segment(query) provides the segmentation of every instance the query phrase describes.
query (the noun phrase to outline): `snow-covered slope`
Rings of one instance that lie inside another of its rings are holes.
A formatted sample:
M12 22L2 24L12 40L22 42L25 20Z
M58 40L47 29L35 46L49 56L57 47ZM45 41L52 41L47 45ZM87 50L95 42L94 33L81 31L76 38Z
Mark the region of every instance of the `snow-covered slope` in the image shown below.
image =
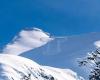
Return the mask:
M7 77L4 79L3 80L82 80L81 77L77 76L77 73L76 73L69 69L63 69L55 68L47 66L44 66L40 65L33 61L29 59L22 57L14 55L8 54L0 54L0 64L2 64L2 70L0 74L5 77L2 78ZM1 80L3 79L0 79Z
M30 30L22 30L17 37L16 35L12 42L7 44L6 47L5 47L0 55L0 80L82 80L82 78L77 75L78 74L69 69L65 69L55 68L47 66L43 66L38 64L32 60L19 56L17 55L20 55L25 52L29 51L33 49L40 48L42 45L42 47L46 44L54 40L55 38L50 37L50 35L49 34L45 32L40 29L36 28L34 28ZM39 49L38 51L40 51ZM39 55L41 55L40 53ZM28 54L29 56L29 53Z

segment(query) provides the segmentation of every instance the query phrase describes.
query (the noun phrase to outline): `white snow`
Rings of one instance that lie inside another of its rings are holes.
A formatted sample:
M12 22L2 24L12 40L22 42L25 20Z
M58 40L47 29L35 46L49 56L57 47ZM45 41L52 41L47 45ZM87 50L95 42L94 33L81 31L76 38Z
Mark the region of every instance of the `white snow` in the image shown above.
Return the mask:
M78 74L69 69L65 69L55 68L47 66L44 66L40 65L33 61L29 59L15 55L7 54L0 54L0 63L3 64L3 68L2 66L3 71L2 72L4 76L8 78L7 80L21 80L19 79L26 80L81 80L79 76L76 75ZM29 79L24 79L25 77L26 75L26 78L31 78ZM27 75L31 74L31 76L29 76Z
M100 40L96 41L95 40L94 45L98 48L100 48Z
M48 33L46 33L43 31L39 29L35 28L34 29L28 30L22 30L19 34L19 35L14 38L12 42L13 43L8 43L4 49L3 50L2 54L0 54L0 65L3 65L1 66L0 66L0 70L2 69L2 71L0 71L1 75L0 73L0 76L2 76L0 80L29 80L82 80L82 78L77 75L78 74L69 69L63 69L40 65L33 61L29 59L19 56L17 55L21 55L20 54L30 50L36 48L40 47L44 45L50 41L53 40ZM6 77L5 79L3 78Z
M35 48L40 47L44 45L50 41L54 39L50 38L50 35L49 34L45 32L40 29L36 28L32 28L34 29L27 30L23 30L18 34L20 35L15 36L15 37L12 42L7 44L3 51L4 54L10 54L19 55L24 52L28 51Z

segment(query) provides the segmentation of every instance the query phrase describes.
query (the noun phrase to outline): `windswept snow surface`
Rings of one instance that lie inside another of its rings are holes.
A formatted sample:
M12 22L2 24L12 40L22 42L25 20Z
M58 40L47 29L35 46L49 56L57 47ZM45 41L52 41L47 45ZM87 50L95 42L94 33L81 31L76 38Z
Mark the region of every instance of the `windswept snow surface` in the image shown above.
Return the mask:
M33 61L29 59L22 57L14 55L8 54L0 54L0 64L2 64L2 68L1 66L2 71L0 72L1 76L2 76L1 79L0 80L2 80L2 78L3 76L3 80L78 80L82 80L82 78L76 75L78 74L69 69L63 69L50 67L48 66L44 66L40 65ZM5 76L5 79L4 78Z

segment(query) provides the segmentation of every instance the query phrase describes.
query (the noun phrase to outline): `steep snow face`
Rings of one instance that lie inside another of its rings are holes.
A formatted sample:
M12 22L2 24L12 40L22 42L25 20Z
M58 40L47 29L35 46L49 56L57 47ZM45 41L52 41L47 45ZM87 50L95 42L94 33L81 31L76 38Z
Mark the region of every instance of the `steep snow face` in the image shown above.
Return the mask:
M77 73L76 73L69 69L63 69L55 68L47 66L43 66L38 64L31 60L26 58L14 55L8 54L10 55L6 54L0 54L0 64L2 64L2 69L1 74L3 77L7 77L4 79L3 80L82 80L82 78L77 76ZM1 80L3 79L1 78L0 80Z

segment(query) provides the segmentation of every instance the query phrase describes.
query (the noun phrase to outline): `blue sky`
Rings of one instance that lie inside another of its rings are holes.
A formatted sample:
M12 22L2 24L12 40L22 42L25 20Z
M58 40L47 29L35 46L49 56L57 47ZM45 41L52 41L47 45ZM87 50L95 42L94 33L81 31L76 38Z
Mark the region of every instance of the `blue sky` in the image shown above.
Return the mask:
M100 4L99 6L100 1L98 0L62 0L0 0L0 46L2 46L10 41L14 35L15 35L22 29L23 29L35 26L44 30L51 33L51 34L56 35L72 35L84 33L93 32L99 32L100 26Z
M0 49L6 44L12 40L12 39L20 30L33 27L35 26L36 27L43 29L43 30L48 32L55 36L66 36L79 35L85 33L95 32L99 32L100 30L100 0L0 0ZM99 37L93 37L96 39L90 42L88 46L90 47L83 47L82 49L84 53L84 48L88 51L89 51L92 45L93 48L92 42L96 40L100 39L99 35L96 35ZM55 64L50 62L51 63L48 63L49 61L48 59L47 63L50 65L61 67L59 63ZM45 64L45 59L42 57L40 60L43 58L43 61L39 62ZM81 45L82 42L78 43L82 46L84 46L84 44ZM67 65L62 63L63 67L64 67ZM70 39L73 41L75 38ZM84 40L88 38L87 36ZM37 61L39 61L39 59L38 60L36 56ZM31 54L28 56L31 57ZM57 59L59 59L59 54L58 57ZM91 38L92 40L92 36L93 36L92 34ZM78 38L81 39L82 37ZM87 44L87 41L85 41L86 43ZM80 54L81 52L77 53ZM75 48L76 49L74 46L73 49ZM31 53L35 51L30 52ZM35 55L36 54L32 55L35 56ZM72 44L71 41L70 43ZM87 40L89 41L89 39ZM77 42L77 39L76 40ZM75 70L75 67L74 68Z

